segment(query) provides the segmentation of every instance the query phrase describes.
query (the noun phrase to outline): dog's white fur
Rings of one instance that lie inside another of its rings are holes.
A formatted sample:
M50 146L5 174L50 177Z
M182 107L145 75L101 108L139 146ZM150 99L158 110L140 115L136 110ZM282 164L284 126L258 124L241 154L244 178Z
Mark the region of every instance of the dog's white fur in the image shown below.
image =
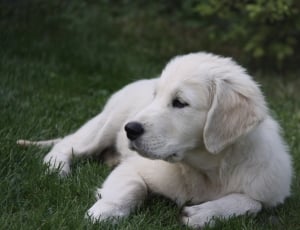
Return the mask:
M230 59L206 53L194 53L176 57L169 62L158 79L138 81L127 86L112 96L102 112L84 125L76 132L58 141L44 160L53 169L59 168L61 174L68 174L70 170L70 163L72 156L82 156L101 152L115 145L117 152L121 154L121 163L112 172L103 184L102 188L97 190L98 201L88 210L87 215L94 221L128 216L132 210L142 203L148 192L158 193L175 201L178 205L183 206L188 202L192 205L183 208L182 223L194 227L201 227L208 223L213 223L214 217L227 218L236 215L259 212L263 206L271 207L281 203L289 194L292 174L291 161L287 148L280 135L280 128L276 121L270 116L263 96L259 88L245 70ZM139 122L145 130L143 134L135 140L129 141L124 130L125 124L131 121ZM174 100L185 105L180 108L174 104ZM19 144L31 144L26 141Z

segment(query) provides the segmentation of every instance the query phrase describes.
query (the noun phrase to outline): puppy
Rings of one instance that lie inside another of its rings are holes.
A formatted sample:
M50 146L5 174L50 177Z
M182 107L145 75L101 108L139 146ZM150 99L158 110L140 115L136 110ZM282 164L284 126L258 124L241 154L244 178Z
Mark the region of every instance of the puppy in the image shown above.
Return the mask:
M141 205L149 192L160 194L175 201L179 206L183 206L183 214L180 220L186 225L197 228L214 222L214 217L226 219L232 216L257 213L264 207L273 207L283 202L290 193L292 172L291 161L287 147L280 135L280 126L270 115L264 98L259 88L245 70L230 59L207 53L193 53L186 55L178 56L170 61L157 79L137 81L125 87L112 96L101 113L89 121L74 133L61 139L40 142L18 141L19 144L28 145L33 144L42 146L56 144L43 160L52 169L59 169L60 175L67 175L70 171L70 163L72 156L79 157L99 153L114 147L118 154L119 165L113 170L97 193L98 200L87 212L87 217L93 221L114 220L128 216L137 206ZM188 201L192 206L184 206Z

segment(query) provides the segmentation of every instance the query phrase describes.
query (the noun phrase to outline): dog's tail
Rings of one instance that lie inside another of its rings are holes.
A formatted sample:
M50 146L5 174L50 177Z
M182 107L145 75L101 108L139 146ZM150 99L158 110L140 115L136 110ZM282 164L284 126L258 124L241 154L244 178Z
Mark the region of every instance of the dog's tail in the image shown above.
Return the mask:
M50 147L54 145L60 141L62 140L62 138L59 138L55 139L47 140L37 141L21 140L23 139L19 140L18 139L16 143L21 146L37 146L42 148L46 147Z

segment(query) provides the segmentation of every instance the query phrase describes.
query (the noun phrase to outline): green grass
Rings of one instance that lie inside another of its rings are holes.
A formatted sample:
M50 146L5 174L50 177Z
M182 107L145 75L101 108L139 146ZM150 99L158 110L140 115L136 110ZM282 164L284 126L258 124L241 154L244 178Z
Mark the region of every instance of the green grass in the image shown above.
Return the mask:
M21 148L14 143L18 138L45 139L65 135L75 130L85 121L98 113L111 93L128 83L139 78L149 78L157 75L169 59L174 55L202 49L196 38L201 36L201 32L183 25L177 20L163 16L158 17L157 11L116 6L110 6L106 3L70 3L59 1L44 2L35 0L31 5L19 1L0 3L0 160L0 200L1 204L0 229L183 229L178 220L180 210L171 202L159 197L148 199L144 205L127 219L123 220L118 224L104 223L92 224L84 219L85 212L94 202L94 191L110 172L108 168L92 160L76 161L73 167L73 174L62 180L55 175L47 175L45 166L41 165L43 157L48 151L35 148ZM215 229L300 229L299 215L300 211L300 102L300 80L297 73L259 73L259 70L251 69L260 83L275 117L279 120L293 156L295 172L291 196L283 205L271 210L265 210L256 217L238 217L225 222L219 221Z

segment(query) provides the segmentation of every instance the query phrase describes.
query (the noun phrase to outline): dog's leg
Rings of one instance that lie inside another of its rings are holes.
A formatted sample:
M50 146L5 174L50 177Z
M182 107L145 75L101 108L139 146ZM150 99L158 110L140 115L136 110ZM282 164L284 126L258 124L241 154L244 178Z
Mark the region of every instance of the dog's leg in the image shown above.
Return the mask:
M121 164L111 173L104 183L102 188L97 190L97 197L99 199L87 212L86 217L91 219L94 222L99 221L103 221L109 219L116 222L119 218L125 217L129 215L131 211L141 204L144 200L146 196L147 192L147 187L143 179L135 169L129 165L125 164Z
M244 194L240 194L236 193L237 194L230 194L219 199L203 203L203 204L183 208L183 214L182 221L184 224L194 228L200 228L207 224L214 226L214 218L218 218L227 219L231 217L246 214L255 214L259 212L262 208L262 204L258 201L255 200Z
M105 149L113 145L113 142L118 129L119 129L120 124L112 125L111 118L107 117L105 111L95 117L89 121L78 130L74 133L65 137L55 145L48 154L44 157L44 163L49 165L50 170L55 169L59 169L59 173L63 176L68 174L70 171L70 163L72 156L79 157L83 156L87 156L96 153L101 153Z
M108 101L102 113L101 113L89 121L74 133L65 137L60 141L57 142L49 153L44 157L44 162L49 165L49 169L59 169L60 175L67 175L70 171L70 162L73 155L79 157L103 152L103 150L114 146L117 133L121 130L126 119L136 113L147 104L152 101L155 84L157 80L153 79L154 80L142 80L128 85L113 95ZM46 142L29 142L19 141L18 143L22 145L32 145L45 146L51 144L51 140ZM137 94L140 100L136 101ZM135 101L137 103L131 103Z

